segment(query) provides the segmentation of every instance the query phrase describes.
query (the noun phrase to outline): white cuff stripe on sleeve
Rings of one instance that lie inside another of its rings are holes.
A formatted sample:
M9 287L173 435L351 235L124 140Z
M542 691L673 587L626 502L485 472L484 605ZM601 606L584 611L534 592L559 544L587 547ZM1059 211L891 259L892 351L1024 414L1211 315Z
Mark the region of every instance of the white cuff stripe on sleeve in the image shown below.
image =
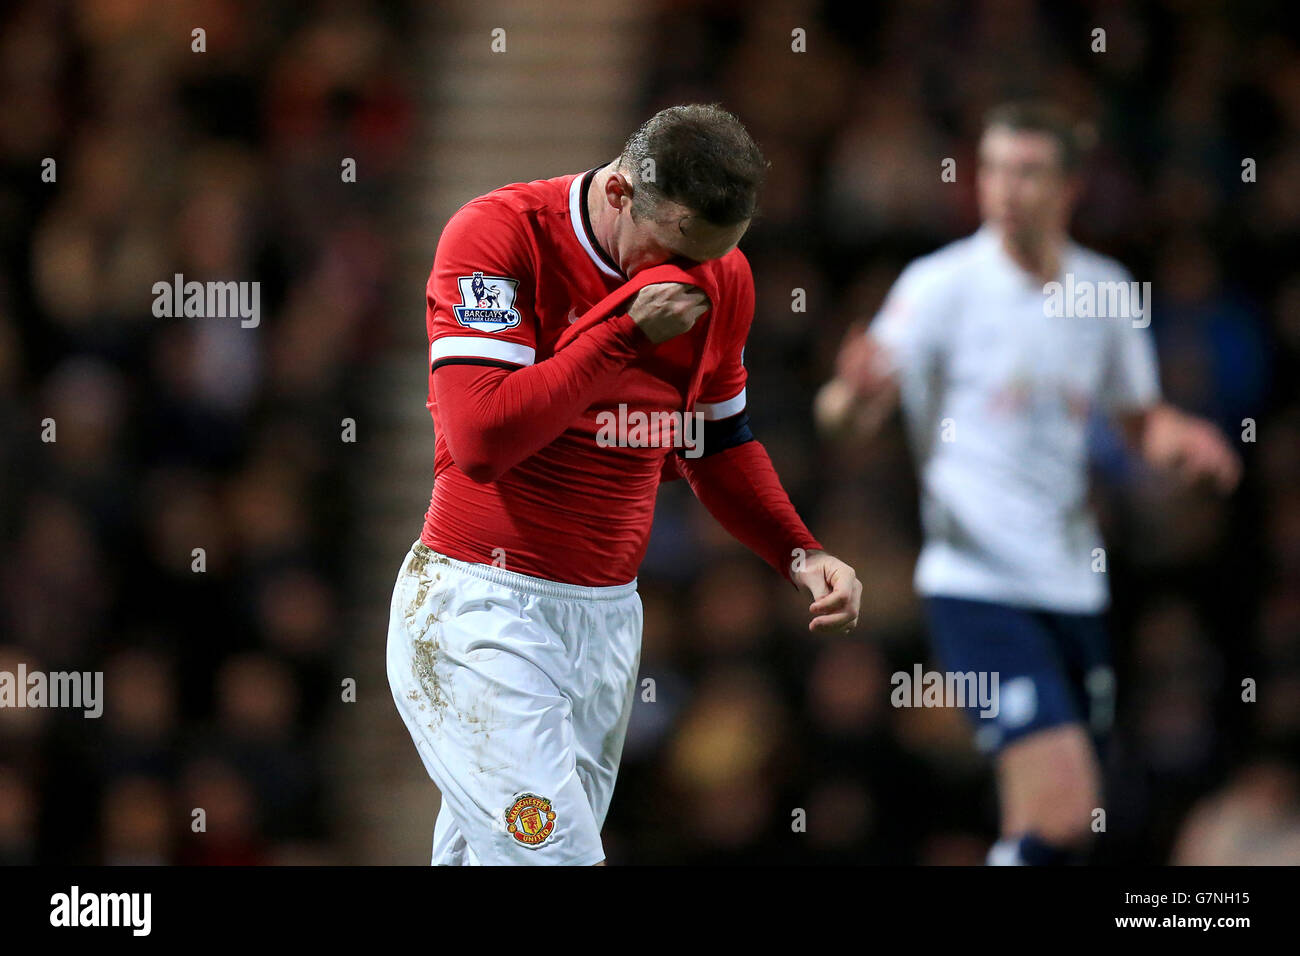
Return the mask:
M742 389L734 398L718 403L696 403L695 411L702 413L705 421L716 421L728 418L741 412L746 408L746 389Z
M486 358L508 362L520 365L532 365L535 361L535 349L521 344L480 336L448 336L435 339L430 345L430 365L442 359L456 357Z

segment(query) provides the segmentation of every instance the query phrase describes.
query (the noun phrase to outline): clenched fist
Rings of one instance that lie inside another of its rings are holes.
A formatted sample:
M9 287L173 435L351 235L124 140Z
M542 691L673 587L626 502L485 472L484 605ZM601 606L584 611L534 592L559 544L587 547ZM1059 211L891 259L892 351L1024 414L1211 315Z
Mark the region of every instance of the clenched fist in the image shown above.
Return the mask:
M705 293L697 287L675 282L649 284L638 292L629 311L635 323L652 342L659 343L689 331L699 317L711 307L710 301Z

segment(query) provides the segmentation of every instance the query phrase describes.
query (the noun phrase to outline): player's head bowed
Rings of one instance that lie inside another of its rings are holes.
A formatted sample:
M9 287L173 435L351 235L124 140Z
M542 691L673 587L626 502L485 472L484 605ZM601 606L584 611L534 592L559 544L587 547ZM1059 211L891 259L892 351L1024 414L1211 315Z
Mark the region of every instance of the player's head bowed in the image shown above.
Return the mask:
M738 117L715 104L693 104L664 108L642 124L628 139L618 159L608 169L600 184L603 200L595 210L597 234L608 234L611 250L627 274L680 257L697 263L723 257L737 245L758 209L758 198L769 163Z

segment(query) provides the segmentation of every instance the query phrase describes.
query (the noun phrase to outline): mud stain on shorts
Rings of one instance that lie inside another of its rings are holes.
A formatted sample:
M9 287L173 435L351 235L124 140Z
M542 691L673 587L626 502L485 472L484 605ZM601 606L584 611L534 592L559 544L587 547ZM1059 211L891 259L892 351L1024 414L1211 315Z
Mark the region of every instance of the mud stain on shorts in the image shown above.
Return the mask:
M432 582L424 577L420 577L416 591L412 599L404 610L404 622L408 629L413 629L415 619L431 588Z
M413 640L413 653L412 666L413 674L423 690L425 696L432 705L434 712L434 722L430 724L431 730L439 722L448 703L438 670L439 635L435 632L432 637L423 637Z
M433 586L441 580L441 573L436 573L431 580L427 573L429 563L447 564L445 559L440 561L426 549L417 549L412 551L405 569L405 574L417 579L417 586L414 594L404 610L404 622L409 629L414 629L415 618ZM446 606L446 598L440 611ZM426 631L430 622L426 621Z
M497 692L495 687L489 687L482 696L475 698L464 713L458 713L458 717L465 723L471 734L482 736L484 743L490 741L492 730L496 721L495 697Z
M439 574L433 583L422 577L415 600L406 608L406 622L412 633L412 672L433 710L433 718L428 727L436 730L450 701L440 673L441 618L452 596L450 590L444 591L438 604L438 608L427 612L422 626L417 630L413 625L434 583L441 578Z

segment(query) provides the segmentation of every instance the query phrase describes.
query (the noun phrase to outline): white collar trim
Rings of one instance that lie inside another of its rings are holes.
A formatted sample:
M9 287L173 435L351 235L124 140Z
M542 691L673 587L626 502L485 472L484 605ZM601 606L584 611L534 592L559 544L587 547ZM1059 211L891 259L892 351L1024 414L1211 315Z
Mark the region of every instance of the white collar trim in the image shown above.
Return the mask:
M583 212L581 208L581 187L587 173L583 173L574 177L570 187L569 202L570 220L575 236L594 264L607 276L615 279L624 280L623 276L606 264L593 247L583 225Z

